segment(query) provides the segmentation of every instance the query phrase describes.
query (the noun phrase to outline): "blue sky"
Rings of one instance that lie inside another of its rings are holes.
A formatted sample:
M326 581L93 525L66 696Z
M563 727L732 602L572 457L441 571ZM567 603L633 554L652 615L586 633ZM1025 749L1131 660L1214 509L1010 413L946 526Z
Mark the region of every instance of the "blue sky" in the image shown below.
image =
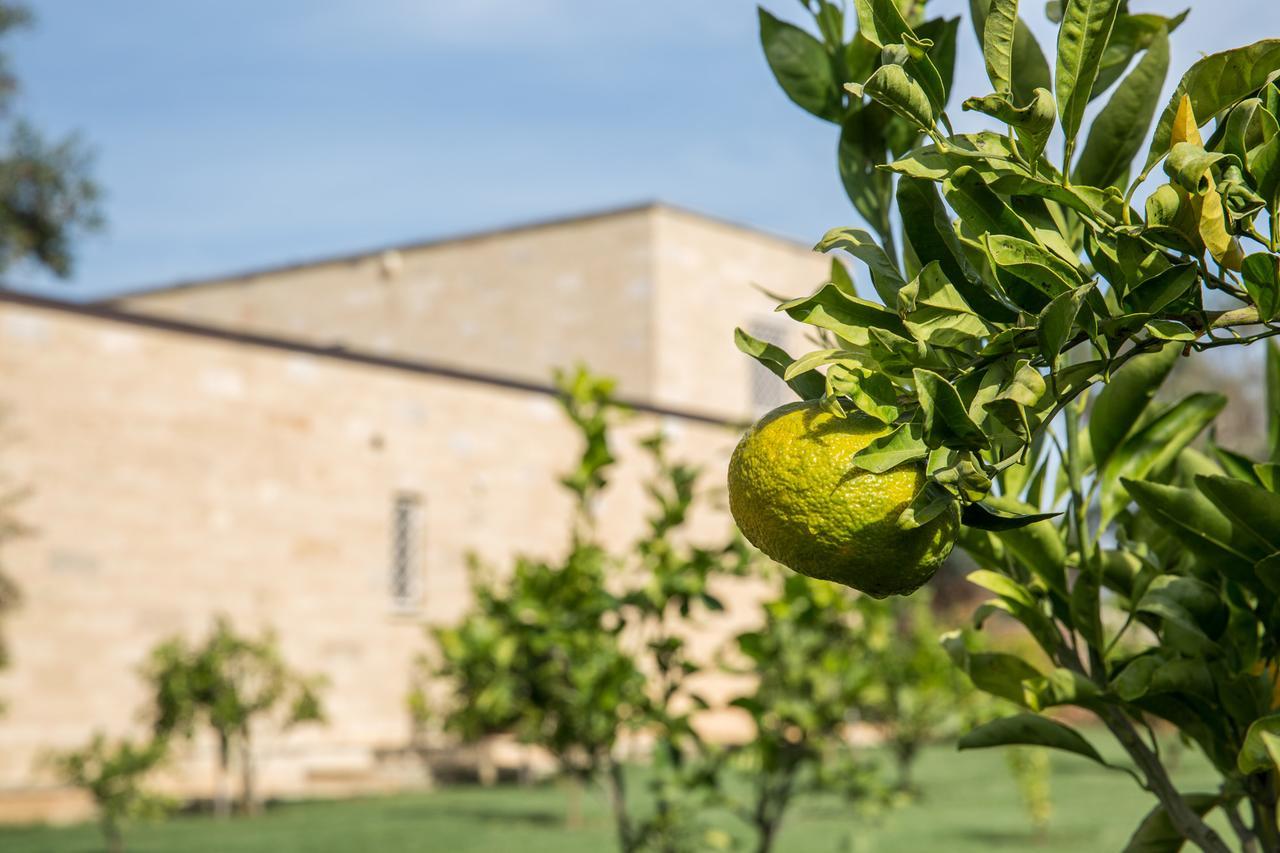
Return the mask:
M107 230L83 242L76 274L69 283L52 283L24 270L10 277L18 287L78 298L654 199L675 203L804 240L814 240L828 227L855 221L834 170L835 129L794 108L777 89L757 49L754 3L738 0L210 0L124 0L96 3L36 1L37 26L8 41L23 86L19 109L51 133L79 129L97 153L96 173L106 192ZM1267 0L1222 0L1201 4L1174 38L1174 77L1202 51L1218 50L1280 33L1280 23ZM957 94L984 94L989 88L966 20ZM1047 47L1053 35L1034 0L1025 11ZM795 19L801 10L794 0L770 0L774 13ZM964 0L931 3L934 13L960 14ZM1134 10L1172 12L1182 7L1133 0Z

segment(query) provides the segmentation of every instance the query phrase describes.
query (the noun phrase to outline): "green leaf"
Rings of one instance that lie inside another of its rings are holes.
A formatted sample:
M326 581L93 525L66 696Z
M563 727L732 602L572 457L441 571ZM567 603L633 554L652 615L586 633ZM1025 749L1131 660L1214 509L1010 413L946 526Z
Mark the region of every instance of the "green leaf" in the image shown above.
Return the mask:
M872 275L873 285L877 293L888 307L896 304L896 295L905 282L897 266L869 233L864 230L850 227L830 229L815 246L815 251L826 252L836 249L847 251L867 265Z
M1048 90L1052 88L1051 70L1043 52L1025 22L1020 17L1016 22L1012 53L1011 72L1011 85L1015 102L1020 105L1030 103L1035 97L1035 89L1040 88ZM970 0L971 20L980 45L985 42L985 27L991 0Z
M887 156L884 129L890 117L881 106L873 104L864 104L853 109L842 125L837 152L838 169L846 193L856 209L884 240L892 235L890 219L893 183L892 174L876 167L886 164Z
M1260 541L1268 544L1272 550L1280 551L1280 496L1253 484L1229 477L1204 475L1196 477L1196 484L1215 506Z
M933 128L935 120L934 108L922 86L900 65L890 64L879 67L864 84L848 83L845 88L859 98L866 96L887 108L922 131L928 131Z
M929 452L928 447L924 444L920 425L915 422L900 425L889 433L876 439L850 458L850 464L855 467L875 473L883 473L901 464L925 458Z
M955 512L956 497L935 482L930 479L898 518L897 523L902 529L910 530L924 525L946 512Z
M1018 16L1018 0L992 0L983 28L982 41L983 55L988 76L996 92L1010 93L1012 89L1013 50Z
M1268 417L1267 433L1271 461L1280 463L1280 348L1272 341L1267 341L1266 352L1265 381L1266 385L1265 404Z
M835 284L826 284L811 296L783 303L778 309L786 313L795 320L829 330L854 345L865 346L868 342L868 328L882 328L904 336L907 332L898 316L880 305L845 294Z
M740 351L753 358L780 378L784 377L788 367L793 363L793 359L783 350L775 345L756 339L738 327L734 336L735 344ZM803 400L821 399L826 389L822 377L812 374L805 374L786 381L787 385Z
M964 506L960 522L966 526L989 531L1001 531L1014 530L1044 520L1054 518L1062 513L1045 513L1013 514L1002 511L986 503L972 503Z
M1105 48L1121 4L1120 0L1066 0L1062 22L1059 28L1057 69L1054 89L1062 127L1066 140L1066 162L1070 162L1075 140L1098 73Z
M1032 100L1024 107L1015 106L1007 93L999 93L979 98L967 98L962 107L967 110L976 110L996 118L1014 128L1018 137L1023 158L1033 164L1033 169L1037 168L1047 141L1053 129L1056 113L1051 94L1045 89L1036 89Z
M1033 523L1015 528L1000 531L994 534L1015 556L1022 565L1042 579L1049 588L1066 598L1067 588L1065 569L1066 557L1066 545L1056 526L1048 520L1040 520ZM1010 496L990 496L984 503L990 508L1008 515L1037 515L1037 509Z
M930 115L940 115L945 107L946 91L941 75L925 49L929 46L918 37L903 17L895 0L855 0L860 35L881 48L898 44L905 46L907 53L906 66L912 80L917 81L928 103Z
M1156 314L1187 293L1199 280L1199 269L1193 261L1172 266L1146 279L1133 288L1124 298L1123 303L1126 309L1133 312Z
M1092 124L1084 149L1074 169L1073 178L1074 183L1102 187L1110 186L1126 179L1131 162L1140 149L1154 115L1156 103L1169 66L1169 38L1162 27L1140 62L1118 87Z
M1039 312L1055 297L1074 288L1080 281L1076 270L1056 255L1028 240L996 233L987 236L986 240L993 262L1033 286L1035 290L1022 292L1014 298L1024 310Z
M760 38L768 64L781 88L794 103L817 117L832 121L839 121L841 109L838 86L828 54L822 44L810 34L773 16L763 8L759 8Z
M1176 853L1184 847L1186 841L1181 834L1174 826L1164 807L1158 805L1146 816L1121 853ZM1189 794L1183 796L1184 802L1196 815L1203 816L1218 804L1218 796L1211 794Z
M1221 112L1263 86L1280 67L1280 39L1264 39L1248 46L1209 55L1194 63L1179 82L1158 121L1143 171L1145 175L1171 148L1173 127L1179 104L1184 94L1188 96L1197 122L1201 127Z
M1280 311L1280 256L1263 253L1256 253L1246 257L1241 266L1246 290L1256 306L1261 320L1266 323L1275 320Z
M1197 339L1199 334L1181 322L1170 320L1152 320L1143 327L1155 338L1168 341L1189 342Z
M1090 759L1100 764L1105 764L1101 756L1091 744L1074 729L1036 714L1024 713L991 721L971 731L960 738L957 746L961 750L1012 745L1040 746L1070 752Z
M878 371L850 367L844 364L836 363L827 373L827 386L830 396L847 397L862 412L886 424L890 424L898 418L897 391L888 376Z
M931 371L917 368L913 370L917 394L924 417L923 433L925 442L932 448L945 446L954 449L981 449L987 446L986 434L970 417L954 386L941 376Z
M925 179L903 176L898 180L896 198L906 238L922 265L937 262L948 279L972 308L982 316L996 322L1009 322L1016 314L989 292L981 278L965 259L962 247L956 237L949 217L934 183Z
M1130 501L1120 479L1141 479L1151 472L1159 471L1172 462L1185 447L1210 424L1226 405L1226 398L1216 394L1199 393L1190 395L1168 408L1130 437L1110 456L1102 470L1102 524L1109 522Z
M1171 370L1180 351L1179 347L1167 346L1156 352L1136 357L1114 374L1093 403L1088 422L1090 441L1097 466L1101 469L1114 451L1139 422L1142 414Z
M1234 528L1230 519L1215 507L1207 497L1195 489L1131 480L1122 483L1141 509L1152 516L1156 522L1207 564L1223 567L1238 564L1252 565L1267 555L1266 549L1250 539L1243 538Z
M1237 759L1237 766L1241 773L1250 774L1270 770L1280 766L1280 714L1272 714L1255 720L1249 727Z
M1051 373L1056 371L1059 357L1063 347L1072 336L1076 323L1076 319L1081 303L1093 288L1091 284L1063 292L1053 299L1038 316L1037 333L1040 351Z

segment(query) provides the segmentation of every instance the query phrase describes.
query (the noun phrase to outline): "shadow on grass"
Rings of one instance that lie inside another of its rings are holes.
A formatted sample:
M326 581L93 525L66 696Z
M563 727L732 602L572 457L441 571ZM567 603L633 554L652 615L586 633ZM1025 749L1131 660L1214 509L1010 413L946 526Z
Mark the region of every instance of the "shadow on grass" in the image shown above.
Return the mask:
M424 818L489 822L543 827L562 828L566 824L563 812L537 809L499 808L434 804L429 802L395 807L384 812L388 817L410 821L420 821Z
M1033 850L1039 848L1069 844L1072 849L1091 849L1087 842L1096 840L1096 833L1088 829L1074 830L1051 830L1046 837L1029 830L1003 830L969 829L956 831L957 835L993 848L1006 848L1020 850Z

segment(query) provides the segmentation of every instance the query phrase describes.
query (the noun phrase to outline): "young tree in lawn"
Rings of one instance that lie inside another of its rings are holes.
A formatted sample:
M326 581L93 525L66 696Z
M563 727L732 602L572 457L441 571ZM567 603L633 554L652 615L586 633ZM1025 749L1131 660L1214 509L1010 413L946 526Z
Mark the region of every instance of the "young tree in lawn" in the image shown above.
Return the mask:
M700 803L715 790L714 765L709 763L690 716L705 705L692 684L701 666L689 656L685 638L695 620L723 609L713 590L715 576L739 573L749 555L738 538L710 548L690 542L686 532L697 497L698 471L670 459L661 435L642 441L655 469L646 487L652 506L644 533L626 554L610 554L596 537L593 509L614 464L609 432L624 411L612 400L613 383L581 371L557 377L566 414L584 439L580 463L561 481L575 497L570 548L562 561L519 558L509 579L499 583L477 572L473 582L474 606L458 625L433 631L439 661L427 668L451 685L454 699L444 713L445 728L469 742L502 730L551 751L570 780L602 782L609 795L621 850L701 850L706 829ZM650 808L638 807L619 753L620 741L627 733L644 733L656 744L647 778Z
M842 587L791 574L782 580L777 597L765 604L763 625L736 637L737 652L750 663L744 671L756 677L753 689L731 703L749 713L754 724L755 738L732 753L732 766L748 778L752 794L737 811L755 832L757 853L772 851L789 807L805 792L821 791L838 793L851 802L884 801L891 789L887 777L874 761L860 754L850 741L850 726L869 712L872 693L882 687L869 647L875 643L860 601Z
M141 744L125 739L111 741L98 732L84 748L53 756L54 768L65 782L84 789L92 798L98 811L98 823L109 853L122 853L125 849L124 830L128 823L140 819L161 817L170 811L173 805L170 800L150 792L144 787L145 777L165 759L167 743L159 738Z
M879 420L884 434L847 460L851 474L919 467L925 484L892 521L909 530L954 512L964 522L959 542L982 567L970 579L995 595L974 614L977 628L996 612L1013 617L1039 648L1036 656L973 650L962 635L949 638L948 649L979 688L1023 706L1023 712L987 723L962 738L963 749L1015 744L1056 748L1110 766L1082 733L1050 717L1057 706L1072 705L1092 713L1134 764L1123 767L1157 802L1134 836L1130 849L1230 849L1205 815L1220 810L1242 850L1280 850L1276 805L1280 781L1280 714L1276 714L1280 532L1280 356L1269 355L1270 456L1254 460L1220 447L1192 448L1226 402L1216 393L1197 393L1160 406L1151 400L1176 360L1210 349L1248 345L1280 332L1280 38L1201 57L1185 72L1162 109L1159 95L1170 63L1169 35L1186 17L1131 13L1125 0L1070 0L1052 5L1059 34L1052 65L1018 15L1017 0L971 0L972 18L994 92L964 100L962 107L987 116L1001 132L955 133L947 113L950 62L916 6L906 20L893 0L855 0L857 27L851 38L837 5L809 0L819 36L767 19L762 31L767 56L785 91L802 107L847 127L873 105L895 115L895 124L872 122L884 141L891 127L907 127L909 139L880 164L878 147L841 146L841 167L879 239L858 228L836 228L817 245L822 251L845 250L867 265L877 300L863 299L841 268L828 286L779 307L824 335L824 349L798 359L739 334L739 344L829 413ZM1179 791L1162 758L1150 720L1160 719L1199 746L1218 776L1216 791ZM1164 182L1139 195L1159 166ZM896 220L900 253L889 240Z
M194 645L177 636L154 648L144 672L153 690L153 722L157 738L192 737L200 723L212 729L217 737L219 781L214 800L217 815L230 815L229 776L233 760L238 760L241 777L240 808L248 815L258 810L253 746L254 728L268 722L282 729L309 722L324 722L319 695L324 679L295 673L282 658L275 636L269 631L255 638L237 633L226 618L220 617L203 643Z

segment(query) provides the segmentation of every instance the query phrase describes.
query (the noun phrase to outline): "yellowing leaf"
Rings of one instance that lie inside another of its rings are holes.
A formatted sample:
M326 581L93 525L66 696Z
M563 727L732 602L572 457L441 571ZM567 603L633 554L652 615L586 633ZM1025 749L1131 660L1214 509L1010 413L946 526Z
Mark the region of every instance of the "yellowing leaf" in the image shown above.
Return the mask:
M1191 142L1199 146L1203 146L1203 142L1189 96L1184 94L1179 104L1173 125L1170 147L1180 142Z
M1192 204L1198 207L1198 229L1200 236L1213 258L1221 263L1228 256L1233 241L1225 226L1225 218L1221 196L1215 188L1211 188L1201 196L1192 198Z

